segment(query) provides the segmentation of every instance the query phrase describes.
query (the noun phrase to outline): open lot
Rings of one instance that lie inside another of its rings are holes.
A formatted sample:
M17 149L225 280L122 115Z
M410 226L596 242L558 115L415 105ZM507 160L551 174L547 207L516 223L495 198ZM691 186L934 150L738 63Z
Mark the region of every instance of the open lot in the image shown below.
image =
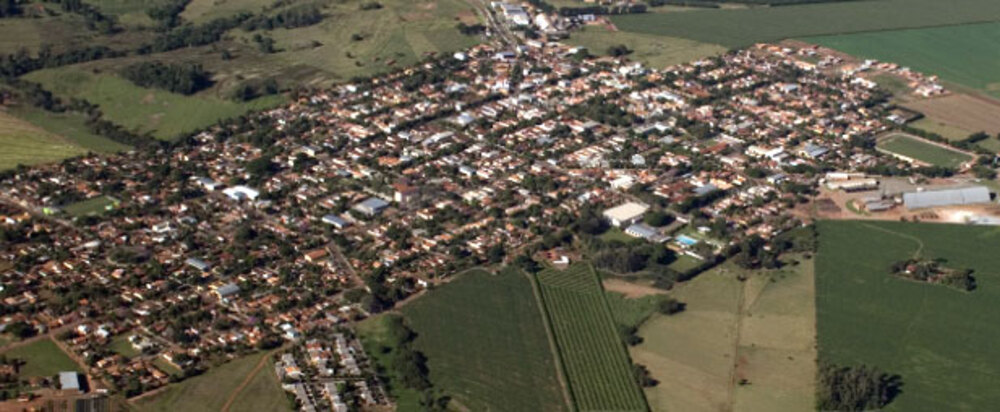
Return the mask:
M1000 2L989 0L956 0L945 2L937 0L880 0L821 3L795 6L743 8L739 9L714 9L615 16L611 19L619 29L624 31L686 38L702 42L732 47L798 37L949 25L967 23L1000 21Z
M812 262L804 261L799 265L773 271L744 271L730 264L717 267L676 288L670 295L687 304L685 312L672 316L656 314L641 327L639 334L645 341L630 350L635 362L646 365L660 384L645 391L653 411L708 411L729 410L752 411L809 410L813 408L815 387L813 383L816 371L814 296ZM742 274L748 279L742 282L737 277Z
M999 331L993 326L1000 315L996 302L1000 299L1000 254L984 253L983 247L1000 240L1000 229L995 227L887 222L821 221L819 225L820 247L816 260L817 314L820 358L824 361L847 365L867 364L901 375L903 383L902 394L886 409L896 411L989 410L1000 401L1000 395L994 390L1000 364L990 361L1000 356ZM967 293L936 285L921 284L889 276L888 267L892 262L916 256L931 258L945 258L949 266L974 269L978 288Z
M646 401L632 374L631 362L623 342L616 331L615 321L602 289L592 268L588 264L577 263L562 271L554 269L543 270L537 276L542 294L542 300L551 324L576 408L580 410L647 410Z
M673 65L692 61L724 53L727 49L721 46L699 42L677 37L670 37L620 31L611 31L603 26L586 26L580 30L574 31L565 43L585 47L594 55L606 55L609 48L613 46L624 45L633 51L627 58L641 62L653 68L660 69Z
M262 358L268 357L269 353L262 352L228 362L218 367L212 368L204 374L169 386L164 390L149 397L145 397L133 403L137 410L148 411L219 411L229 397L251 373ZM279 387L274 390L257 394L257 399L265 404L279 404L278 399L284 402L285 398L283 390ZM266 365L257 372L266 372L270 365ZM270 362L269 358L264 362Z
M804 41L818 44L860 57L896 63L924 73L937 75L943 80L1000 97L1000 71L996 70L1000 63L1000 53L996 53L996 45L1000 43L1000 23L986 23L916 29L873 32L808 38Z
M115 207L119 202L116 200L107 196L102 195L74 203L66 206L63 210L72 216L77 217L91 215L99 215Z
M879 140L877 147L885 151L904 156L924 163L946 167L956 167L965 162L972 158L967 154L905 134L896 133L887 136Z
M910 102L904 105L909 108L923 113L929 118L947 125L967 130L978 131L985 131L993 134L1000 133L1000 103L964 94L954 94L952 95Z
M496 275L480 270L468 271L455 280L433 291L403 308L404 315L416 333L415 348L427 356L431 380L437 388L454 397L453 401L470 410L513 411L543 410L556 411L568 409L561 391L554 358L540 310L535 299L530 278L516 269L507 269Z
M2 352L8 359L15 358L23 360L25 364L21 367L19 377L23 379L33 377L51 377L62 371L75 371L82 372L82 368L64 352L48 337L37 341Z
M15 117L3 111L0 111L0 161L0 169L15 168L18 164L29 165L54 161L86 153L84 149L70 141L23 120Z

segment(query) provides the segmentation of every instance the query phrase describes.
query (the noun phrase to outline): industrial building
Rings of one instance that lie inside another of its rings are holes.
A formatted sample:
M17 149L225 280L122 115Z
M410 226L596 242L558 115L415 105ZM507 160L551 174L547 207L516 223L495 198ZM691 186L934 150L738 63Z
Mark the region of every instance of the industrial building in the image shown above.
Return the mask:
M956 206L991 203L991 195L989 189L983 186L968 187L925 191L910 192L903 194L903 202L906 209L911 210L935 207Z
M615 227L625 227L640 220L649 207L648 205L634 202L628 202L604 211L603 216L609 220Z

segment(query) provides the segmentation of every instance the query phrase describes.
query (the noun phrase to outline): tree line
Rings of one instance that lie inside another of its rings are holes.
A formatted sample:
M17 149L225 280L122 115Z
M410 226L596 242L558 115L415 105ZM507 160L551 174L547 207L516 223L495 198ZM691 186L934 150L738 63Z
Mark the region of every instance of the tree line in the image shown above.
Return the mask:
M211 76L200 64L189 63L177 64L166 64L159 62L143 62L130 65L121 70L120 73L124 78L141 87L154 87L176 93L189 95L204 89L212 85Z
M103 14L98 8L91 5L80 0L42 0L48 3L58 4L63 11L80 15L84 18L89 29L98 31L105 34L112 34L121 30L114 17Z
M324 17L317 6L313 5L290 8L270 16L259 15L251 18L243 22L241 27L247 31L264 30L271 30L275 28L282 28L289 29L308 26L316 24L323 20Z

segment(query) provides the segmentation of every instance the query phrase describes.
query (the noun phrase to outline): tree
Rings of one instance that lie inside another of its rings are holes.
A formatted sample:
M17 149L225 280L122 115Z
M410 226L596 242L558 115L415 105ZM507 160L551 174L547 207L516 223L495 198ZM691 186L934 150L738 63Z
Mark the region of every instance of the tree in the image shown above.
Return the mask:
M608 55L615 57L620 57L625 56L633 52L627 46L623 44L615 45L609 47L607 51Z
M682 312L686 309L686 304L683 303L673 298L665 298L659 302L657 308L660 313L667 315L673 315Z
M656 227L660 227L669 224L674 220L672 215L665 213L661 211L654 211L646 214L643 218L644 223L650 226Z
M844 367L832 365L825 365L820 368L817 401L817 409L825 411L857 411L878 410L883 408L891 402L900 392L902 384L901 377L897 375L890 375L875 368L866 366Z

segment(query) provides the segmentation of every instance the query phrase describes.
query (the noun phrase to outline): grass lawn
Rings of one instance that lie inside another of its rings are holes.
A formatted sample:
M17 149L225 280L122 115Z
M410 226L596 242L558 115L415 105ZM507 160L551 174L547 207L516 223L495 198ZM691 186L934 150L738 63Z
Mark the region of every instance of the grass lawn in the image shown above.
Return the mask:
M991 361L1000 357L1000 330L992 326L1000 316L1000 271L1000 254L984 252L984 248L1000 239L1000 227L887 222L824 221L819 223L819 251L816 259L817 315L820 359L844 365L867 364L902 376L902 394L886 409L893 411L989 410L1000 401L1000 394L995 389L996 377L1000 375L1000 364ZM944 258L950 267L973 268L978 288L968 293L937 285L922 284L889 276L888 269L890 263L916 255L931 259Z
M966 139L972 132L929 118L925 117L908 124L913 127L930 132L935 133L949 140L956 141Z
M93 198L71 204L64 207L63 210L72 216L77 217L98 214L102 214L110 208L115 207L118 203L116 200L106 196L98 196Z
M381 348L388 346L387 342L391 339L387 335L386 316L373 316L356 325L356 330L366 352L379 368L387 372L391 371L389 364L391 354L383 352ZM396 376L390 373L388 377L390 381L386 385L389 393L396 404L396 410L402 412L423 410L420 404L421 394L414 390L403 387L398 381Z
M657 311L659 302L665 298L661 295L651 295L635 298L628 298L624 294L613 292L606 292L606 299L611 310L612 316L616 323L623 326L638 327L649 318Z
M284 390L270 362L253 377L249 383L238 395L230 410L235 411L289 412L293 410Z
M702 10L613 16L612 21L622 31L686 38L702 42L730 47L744 46L759 42L769 42L788 38L897 29L949 25L1000 20L1000 3L993 0L954 0L945 2L938 0L882 0L866 1L835 2L781 7L759 7L736 9L706 9Z
M111 140L105 137L91 133L85 122L85 118L82 114L68 113L55 113L31 107L22 106L14 108L9 108L9 114L27 121L53 134L61 136L74 143L86 150L98 153L110 153L128 151L131 147Z
M609 31L603 26L585 26L581 30L573 31L566 43L587 48L592 55L607 55L607 51L611 46L624 45L634 52L628 58L641 62L653 68L659 69L708 57L725 53L727 49L721 46L698 42L682 38L616 31Z
M515 411L543 410L556 411L567 409L556 374L555 360L529 278L518 270L506 269L496 276L481 270L468 271L455 280L433 291L403 308L404 315L416 334L415 348L427 356L431 381L454 398L457 403L470 410Z
M901 134L893 134L879 141L877 145L881 149L908 157L923 162L935 165L947 167L956 167L972 158L969 155L926 142L922 140Z
M13 168L19 164L30 165L55 161L87 153L83 148L64 138L0 110L0 162L0 169Z
M147 89L136 86L130 82L111 73L94 73L71 66L61 68L41 70L27 74L26 79L40 83L57 95L68 98L75 97L84 98L100 106L107 119L128 128L143 133L148 132L161 139L172 139L181 134L211 125L221 119L237 116L247 112L277 106L285 100L284 96L266 96L247 103L238 103L205 93L188 96L172 93L157 89Z
M83 372L82 368L75 362L50 339L45 338L24 346L16 347L2 353L8 358L17 358L25 361L25 365L21 369L19 377L24 378L43 376L47 377L55 375L62 371L74 371Z
M693 257L686 255L678 254L676 260L668 265L671 269L681 273L684 273L697 267L701 265L703 261Z
M1000 43L1000 23L965 25L842 35L808 38L804 40L862 57L897 63L925 73L938 75L941 79L962 85L1000 97L1000 55L995 46Z
M232 393L254 369L260 359L269 354L262 352L228 362L218 367L212 368L204 374L169 386L166 390L150 397L143 398L133 404L138 410L147 411L185 411L189 412L200 411L219 411ZM265 365L264 370L271 365ZM281 394L283 400L285 395Z
M132 358L141 354L141 353L134 348L128 340L129 335L121 335L114 338L111 342L108 348L112 351L128 358Z
M541 290L542 300L554 334L576 408L580 410L647 410L648 406L642 392L634 378L628 353L617 331L613 315L602 288L592 267L584 263L576 263L565 270L547 269L538 273L537 278Z
M676 287L669 295L687 304L685 312L671 316L655 314L640 327L639 335L645 340L630 350L634 361L647 366L659 384L645 390L652 410L707 411L730 410L758 411L811 410L814 404L815 350L814 296L812 262L807 262L775 271L746 272L730 264L724 264ZM739 379L746 379L750 385L738 386ZM748 280L739 282L738 274L748 275Z
M606 231L599 236L603 241L608 242L612 242L614 241L626 244L640 243L643 242L642 240L627 234L621 229L616 227L612 227Z

